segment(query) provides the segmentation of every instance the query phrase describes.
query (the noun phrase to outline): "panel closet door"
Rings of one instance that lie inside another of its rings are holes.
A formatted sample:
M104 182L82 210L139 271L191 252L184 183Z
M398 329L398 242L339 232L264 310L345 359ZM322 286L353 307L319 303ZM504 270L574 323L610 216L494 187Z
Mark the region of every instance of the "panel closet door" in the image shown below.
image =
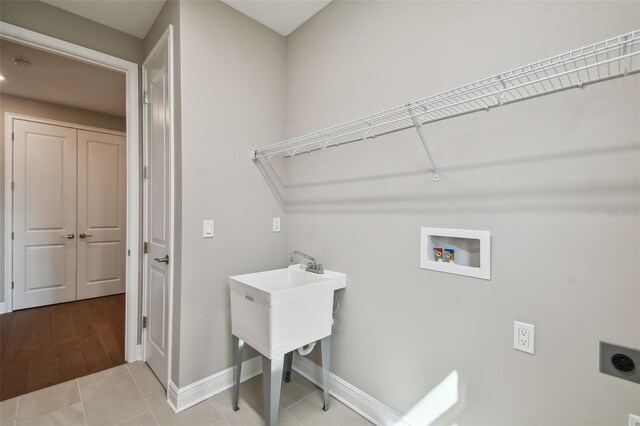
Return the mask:
M20 120L14 120L14 140L13 245L13 278L14 282L13 309L20 309L70 301L76 298L76 152L76 129Z
M125 277L126 247L125 239L126 211L126 146L124 137L110 134L78 130L78 208L77 299L83 299L109 295L125 292Z

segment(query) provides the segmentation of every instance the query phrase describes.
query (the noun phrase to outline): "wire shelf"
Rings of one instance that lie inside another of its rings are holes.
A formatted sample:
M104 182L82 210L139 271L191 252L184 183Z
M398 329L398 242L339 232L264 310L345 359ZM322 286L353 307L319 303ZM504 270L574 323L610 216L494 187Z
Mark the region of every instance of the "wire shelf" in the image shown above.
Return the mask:
M409 128L416 128L431 160L429 151L420 129L422 125L500 106L565 90L640 72L640 59L635 57L640 54L640 29L630 33L622 35L543 60L438 94L328 128L260 148L251 150L250 155L253 160L263 158L268 161L274 155L289 157L354 142L367 140Z

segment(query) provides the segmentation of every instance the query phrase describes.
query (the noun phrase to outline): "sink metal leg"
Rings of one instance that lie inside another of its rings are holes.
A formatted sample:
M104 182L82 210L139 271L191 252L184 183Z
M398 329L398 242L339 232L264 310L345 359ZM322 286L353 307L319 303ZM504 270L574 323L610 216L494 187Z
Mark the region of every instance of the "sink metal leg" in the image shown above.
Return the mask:
M239 408L238 406L240 385L241 380L242 358L244 346L244 341L233 335L233 347L234 369L234 378L233 401L233 410L238 412Z
M284 365L283 380L287 383L289 383L291 379L291 374L293 358L294 352L293 354L293 351L286 354L285 353L284 361Z
M330 367L331 335L321 339L321 351L322 361L323 377L324 403L323 410L328 412L330 399L329 394L329 385Z
M264 409L264 418L266 426L276 426L278 422L278 412L280 395L284 366L284 359L285 355L281 355L272 359L262 355L263 377L263 387Z

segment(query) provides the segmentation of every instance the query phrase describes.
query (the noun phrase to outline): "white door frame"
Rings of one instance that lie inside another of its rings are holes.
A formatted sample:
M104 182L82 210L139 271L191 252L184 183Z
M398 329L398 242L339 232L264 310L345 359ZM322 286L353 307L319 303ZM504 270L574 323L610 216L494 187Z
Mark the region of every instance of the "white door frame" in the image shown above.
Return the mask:
M169 24L167 28L145 59L142 65L142 88L146 91L147 83L147 75L146 71L150 59L166 44L168 51L168 84L169 88L168 99L170 110L170 116L168 120L170 131L169 149L171 153L170 170L169 206L170 210L169 239L169 247L168 254L170 261L168 265L168 286L169 290L168 305L167 355L167 399L169 398L170 388L175 387L171 378L172 355L173 293L174 249L175 199L175 146L174 133L175 129L174 112L174 68L173 25ZM147 151L148 133L148 109L143 110L143 162L148 165ZM143 256L143 286L142 297L143 315L147 315L147 306L146 299L148 287L145 263L149 261L148 256ZM144 241L148 241L146 217L145 213L142 221L143 225ZM143 211L148 213L147 197L145 192L143 196ZM142 360L147 359L144 350L145 334L146 330L142 329L142 336L143 349ZM148 180L144 179L144 191L148 190Z
M126 245L127 249L126 276L125 360L131 362L141 359L142 349L138 342L138 334L141 318L138 305L139 301L140 239L140 193L139 109L138 64L45 35L0 21L0 37L8 40L119 72L124 73L126 78L126 112L127 182ZM12 268L11 255L12 194L11 189L12 165L8 158L12 158L12 143L5 143L5 220L4 224L5 248L4 265L5 301L4 312L12 312L11 283Z

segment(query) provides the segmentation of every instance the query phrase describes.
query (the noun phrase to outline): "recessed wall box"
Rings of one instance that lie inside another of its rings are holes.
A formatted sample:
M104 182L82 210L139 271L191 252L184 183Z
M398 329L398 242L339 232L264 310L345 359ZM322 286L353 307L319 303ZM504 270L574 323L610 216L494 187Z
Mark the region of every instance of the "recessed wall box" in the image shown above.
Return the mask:
M483 231L439 228L421 227L421 236L420 268L443 272L485 279L490 280L490 231ZM446 254L448 249L452 256L445 256L443 261L437 261L433 251L437 248L442 248Z

